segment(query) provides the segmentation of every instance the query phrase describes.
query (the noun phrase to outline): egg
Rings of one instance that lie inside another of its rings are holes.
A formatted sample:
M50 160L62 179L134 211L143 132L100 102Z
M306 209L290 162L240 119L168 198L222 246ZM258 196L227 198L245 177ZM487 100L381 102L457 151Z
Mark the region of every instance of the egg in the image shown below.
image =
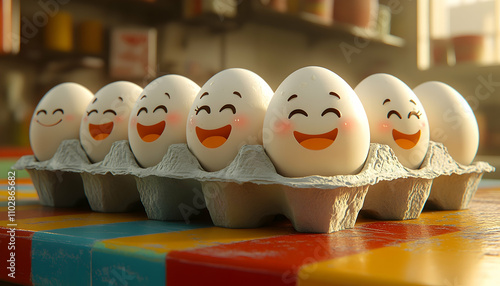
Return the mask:
M356 174L361 170L366 160L370 145L370 137L368 120L362 105L352 88L340 76L329 70L321 67L312 66L299 69L288 76L280 85L276 91L270 103L265 117L263 133L264 139L263 145L279 174L289 177L299 177L313 175L330 176L344 174Z
M413 90L425 108L429 122L430 134L430 140L443 143L447 148L450 155L458 162L465 165L470 164L474 159L478 149L479 141L479 133L477 121L471 108L465 99L452 87L444 83L436 81L429 81L418 86Z
M88 89L81 85L76 83L63 83L54 87L45 94L36 107L31 120L29 132L30 144L36 158L40 161L44 161L52 158L62 141L70 139L78 139L80 123L81 119L85 113L85 108L92 99L94 95Z
M112 145L115 141L128 139L128 127L129 115L136 100L142 92L142 88L133 83L125 81L118 81L109 84L100 89L95 95L94 100L90 102L86 109L86 113L81 121L80 132L80 138L82 146L91 161L95 163L103 160L110 150Z
M128 133L131 149L139 164L144 167L150 167L158 164L166 153L170 144L181 143L186 143L186 123L188 114L195 97L201 88L198 85L189 79L185 77L177 75L166 75L156 79L146 86L136 102L131 112L128 129Z
M421 165L426 155L429 144L429 126L427 117L424 109L418 98L406 84L396 77L388 74L379 73L369 76L359 83L354 89L364 106L370 125L371 142L385 144L390 146L401 164L406 167L412 169L418 169Z
M216 171L224 168L232 162L242 146L246 144L262 144L262 126L267 107L273 92L267 83L258 75L248 70L239 68L233 68L224 70L216 74L204 84L195 99L189 113L186 134L188 147L197 158L204 169L208 171Z

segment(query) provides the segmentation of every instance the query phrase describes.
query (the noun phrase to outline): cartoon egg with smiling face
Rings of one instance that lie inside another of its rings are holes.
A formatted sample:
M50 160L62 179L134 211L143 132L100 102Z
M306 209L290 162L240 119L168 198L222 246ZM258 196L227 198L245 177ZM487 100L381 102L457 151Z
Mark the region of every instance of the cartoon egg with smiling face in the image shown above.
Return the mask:
M393 150L401 164L408 168L415 169L419 168L427 152L430 137L428 120L423 107L418 98L406 84L397 78L391 75L382 73L369 76L359 83L355 90L365 108L370 123L371 141L377 143L389 145Z
M80 136L81 144L91 161L94 162L102 161L106 155L110 150L111 146L115 141L128 139L128 127L129 115L136 100L142 91L142 88L133 83L125 81L118 81L109 84L100 89L95 95L94 100L87 106L85 115L82 119L80 129Z
M288 76L277 89L269 105L264 122L264 148L280 174L289 177L300 177L312 175L330 176L344 174L356 174L361 170L367 157L370 144L370 137L368 121L362 105L352 88L340 77L330 70L320 67L311 66L299 69Z
M177 75L167 75L156 79L146 86L133 107L130 118L128 129L129 140L131 148L137 160L141 166L146 167L154 166L160 162L171 144L180 143L186 143L186 123L188 114L194 99L200 89L198 85L189 79L185 77Z
M262 144L262 125L266 110L273 93L268 84L256 74L248 70L239 68L232 68L220 72L207 81L196 96L189 114L186 130L187 142L189 148L198 159L203 168L208 171L216 171L222 169L231 163L243 145L248 144Z
M62 141L70 139L78 139L80 123L82 117L85 113L85 108L92 99L93 95L89 90L81 85L74 83L63 83L54 87L46 93L37 106L32 117L29 133L30 140L30 144L36 158L40 161L51 159Z

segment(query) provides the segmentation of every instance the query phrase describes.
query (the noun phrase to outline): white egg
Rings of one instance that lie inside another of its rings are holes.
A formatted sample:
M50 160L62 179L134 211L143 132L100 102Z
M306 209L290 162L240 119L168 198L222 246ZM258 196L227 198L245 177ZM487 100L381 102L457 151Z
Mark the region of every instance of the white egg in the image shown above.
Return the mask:
M277 89L270 103L264 122L264 148L280 174L289 177L298 177L312 175L332 176L342 174L356 174L361 170L366 160L370 144L369 124L365 112L361 103L351 87L340 77L330 70L320 67L310 66L295 71L284 80Z
M425 108L429 122L430 134L430 140L443 143L447 148L451 156L458 162L465 165L470 164L474 159L478 149L479 141L479 132L477 122L473 112L466 100L452 87L444 83L435 81L422 83L413 90Z
M75 83L62 83L49 90L40 101L35 110L32 117L29 134L31 147L36 158L40 161L51 159L62 141L70 139L78 139L80 123L81 119L85 113L85 108L93 98L93 94L86 88L79 84Z
M188 146L206 171L216 171L224 168L232 162L241 147L246 144L262 144L262 124L269 101L273 94L272 90L263 79L251 71L239 68L233 68L222 71L215 75L205 83L196 97L189 114L186 132Z
M198 85L189 79L185 77L177 75L167 75L156 79L146 86L133 107L130 118L128 129L129 142L132 150L137 160L141 166L146 167L154 166L160 162L171 144L180 143L186 143L186 123L188 114L195 97L201 88Z
M416 169L420 167L427 152L429 141L429 128L427 116L422 105L417 97L409 87L403 82L392 75L379 73L369 76L359 83L355 90L364 106L370 125L370 130L371 142L379 143L389 145L393 150L401 164L407 168Z
M142 91L142 88L133 83L125 81L118 81L109 84L100 89L95 95L95 99L86 107L86 114L82 119L80 129L80 138L82 146L92 162L102 161L109 151L112 145L115 141L128 139L128 123L131 110L136 100Z

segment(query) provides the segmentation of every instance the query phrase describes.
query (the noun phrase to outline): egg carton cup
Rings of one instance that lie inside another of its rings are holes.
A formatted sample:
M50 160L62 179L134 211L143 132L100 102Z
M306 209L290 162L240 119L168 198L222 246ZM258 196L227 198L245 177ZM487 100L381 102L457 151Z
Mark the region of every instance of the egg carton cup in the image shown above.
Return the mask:
M80 162L82 155L88 161L85 152L81 153L65 152L58 150L50 160L40 162L32 155L24 156L18 160L12 168L17 170L26 169L30 176L34 186L38 194L40 203L45 206L58 207L73 207L82 204L88 204L85 196L85 192L81 175L65 171L59 166L64 165L70 165L75 162Z
M392 163L392 167L388 171L403 175L401 177L391 180L385 180L370 187L363 206L361 213L378 219L389 220L417 219L425 205L431 205L439 209L465 209L476 191L482 175L486 172L491 172L496 169L485 162L476 162L470 165L463 165L457 162L452 158L443 144L430 141L427 154L420 168L416 170L406 168L397 162Z
M355 175L313 176L291 178L280 176L261 145L244 145L230 165L220 171L206 172L185 144L172 144L160 163L154 167L142 168L136 163L127 141L114 142L110 152L101 163L90 164L78 141L69 140L62 143L58 151L57 156L50 160L56 161L62 159L63 164L56 162L33 162L34 158L22 157L14 167L18 168L83 173L99 176L104 180L111 177L120 180L128 176L135 177L141 200L150 219L186 219L186 210L199 209L206 205L215 225L230 228L249 228L261 226L278 214L283 214L289 218L297 231L327 233L353 227L360 210L363 206L365 211L383 217L394 215L394 220L418 216L429 194L431 183L436 177L456 175L460 179L470 178L470 174L481 174L495 169L482 161L469 166L463 166L453 161L442 144L431 142L428 153L420 170L407 169L401 165L389 146L372 143L367 160L361 172ZM473 184L466 184L469 192ZM393 191L384 191L384 185ZM450 195L458 195L459 189ZM200 188L203 196L200 200Z
M78 140L67 140L62 142L57 151L51 159L40 162L33 156L23 156L12 168L17 169L26 169L30 175L36 189L42 205L58 207L70 207L76 205L77 198L87 200L92 210L102 212L121 212L133 209L140 205L140 201L134 177L129 175L120 175L114 176L114 169L120 168L121 155L129 155L110 152L103 161L92 165ZM59 180L62 178L71 178L71 180Z
M42 205L57 207L74 207L79 199L88 201L93 211L102 212L121 212L132 211L144 207L150 219L165 220L180 220L187 219L193 211L199 209L204 203L199 182L187 179L175 179L159 176L148 176L148 169L141 168L137 163L126 140L115 142L103 161L92 164L80 144L79 140L64 140L51 160L40 162L33 156L23 156L12 168L17 169L25 169L29 172L40 199ZM133 174L138 172L142 173L141 178Z

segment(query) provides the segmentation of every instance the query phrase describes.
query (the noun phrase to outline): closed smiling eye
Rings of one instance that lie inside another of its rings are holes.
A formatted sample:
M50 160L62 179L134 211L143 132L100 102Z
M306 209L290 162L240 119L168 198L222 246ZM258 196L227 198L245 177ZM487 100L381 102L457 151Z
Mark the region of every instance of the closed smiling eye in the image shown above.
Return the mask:
M332 113L336 114L340 119L341 115L341 114L339 110L334 108L328 108L324 110L321 115L322 116L326 115L328 113Z
M307 112L301 109L296 109L294 110L289 114L288 119L289 119L293 116L297 114L301 114L307 117L308 117L308 116Z
M43 113L47 114L46 110L42 109L40 110L36 113L37 117L40 113Z
M148 113L148 111L146 107L143 107L139 109L137 115L138 117L140 113L144 111L144 112Z
M226 109L231 109L232 113L235 114L236 112L236 107L235 109L234 105L230 104L227 104L225 105L218 111L221 112Z
M418 118L419 119L421 118L419 117L423 114L419 111L418 112L416 111L411 111L408 115L408 119L409 119L411 115L412 117L412 115Z
M395 115L399 117L399 119L403 119L402 118L399 112L395 110L392 110L388 112L387 116L388 120L392 115Z
M205 105L202 105L204 106L198 107L195 109L195 113L197 116L200 111L205 110L209 115L211 112L211 110L209 106Z
M59 108L60 109L57 109L53 111L53 115L57 112L61 112L63 115L64 113L63 109Z
M87 116L89 116L93 113L95 113L93 112L97 113L99 112L95 109L92 110L88 112L87 111Z
M114 114L116 117L117 114L114 110L110 109L106 110L103 112L103 114L110 113Z
M157 111L158 110L162 110L166 113L168 113L167 107L163 105L161 105L157 106L154 110L153 113Z

